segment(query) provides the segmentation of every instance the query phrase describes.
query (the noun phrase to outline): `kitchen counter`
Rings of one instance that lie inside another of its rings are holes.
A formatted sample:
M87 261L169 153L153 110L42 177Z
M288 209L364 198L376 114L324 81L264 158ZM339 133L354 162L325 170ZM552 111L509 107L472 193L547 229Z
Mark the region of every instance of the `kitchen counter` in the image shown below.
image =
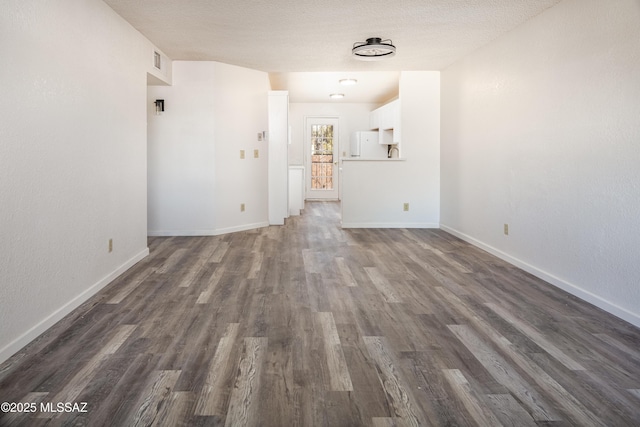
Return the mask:
M350 157L344 157L340 159L343 161L384 161L382 162L391 161L404 161L407 159L403 158L370 158Z

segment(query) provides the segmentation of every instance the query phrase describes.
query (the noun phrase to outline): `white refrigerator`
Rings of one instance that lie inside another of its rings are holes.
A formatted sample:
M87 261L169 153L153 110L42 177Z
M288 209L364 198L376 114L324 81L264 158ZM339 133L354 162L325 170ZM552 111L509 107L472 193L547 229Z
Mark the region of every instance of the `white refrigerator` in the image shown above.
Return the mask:
M379 133L376 131L360 131L351 133L350 146L350 156L353 157L365 159L372 159L387 158L387 145L381 144L379 142Z

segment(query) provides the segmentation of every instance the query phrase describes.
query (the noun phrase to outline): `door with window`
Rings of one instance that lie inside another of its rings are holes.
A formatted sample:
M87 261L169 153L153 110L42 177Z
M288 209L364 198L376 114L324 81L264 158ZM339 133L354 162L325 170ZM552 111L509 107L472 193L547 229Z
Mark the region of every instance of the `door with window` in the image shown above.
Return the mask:
M339 163L338 118L307 117L305 127L305 151L307 176L306 191L306 199L311 200L339 200Z

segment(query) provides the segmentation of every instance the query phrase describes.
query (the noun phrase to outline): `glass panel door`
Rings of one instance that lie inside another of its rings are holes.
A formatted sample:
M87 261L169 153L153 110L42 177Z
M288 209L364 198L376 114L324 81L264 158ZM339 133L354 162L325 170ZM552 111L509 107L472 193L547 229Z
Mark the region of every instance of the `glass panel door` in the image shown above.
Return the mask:
M338 199L338 146L337 119L317 118L308 118L306 128L308 152L307 153L307 199L334 200Z

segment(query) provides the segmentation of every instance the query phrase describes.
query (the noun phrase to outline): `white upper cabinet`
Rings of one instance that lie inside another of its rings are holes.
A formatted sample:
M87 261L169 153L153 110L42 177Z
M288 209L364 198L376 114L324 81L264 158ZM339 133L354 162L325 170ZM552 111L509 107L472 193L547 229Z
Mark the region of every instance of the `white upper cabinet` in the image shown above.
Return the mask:
M381 144L398 144L400 141L400 125L401 119L400 114L400 100L398 99L382 106L370 112L370 130L378 130L381 132L380 141Z

